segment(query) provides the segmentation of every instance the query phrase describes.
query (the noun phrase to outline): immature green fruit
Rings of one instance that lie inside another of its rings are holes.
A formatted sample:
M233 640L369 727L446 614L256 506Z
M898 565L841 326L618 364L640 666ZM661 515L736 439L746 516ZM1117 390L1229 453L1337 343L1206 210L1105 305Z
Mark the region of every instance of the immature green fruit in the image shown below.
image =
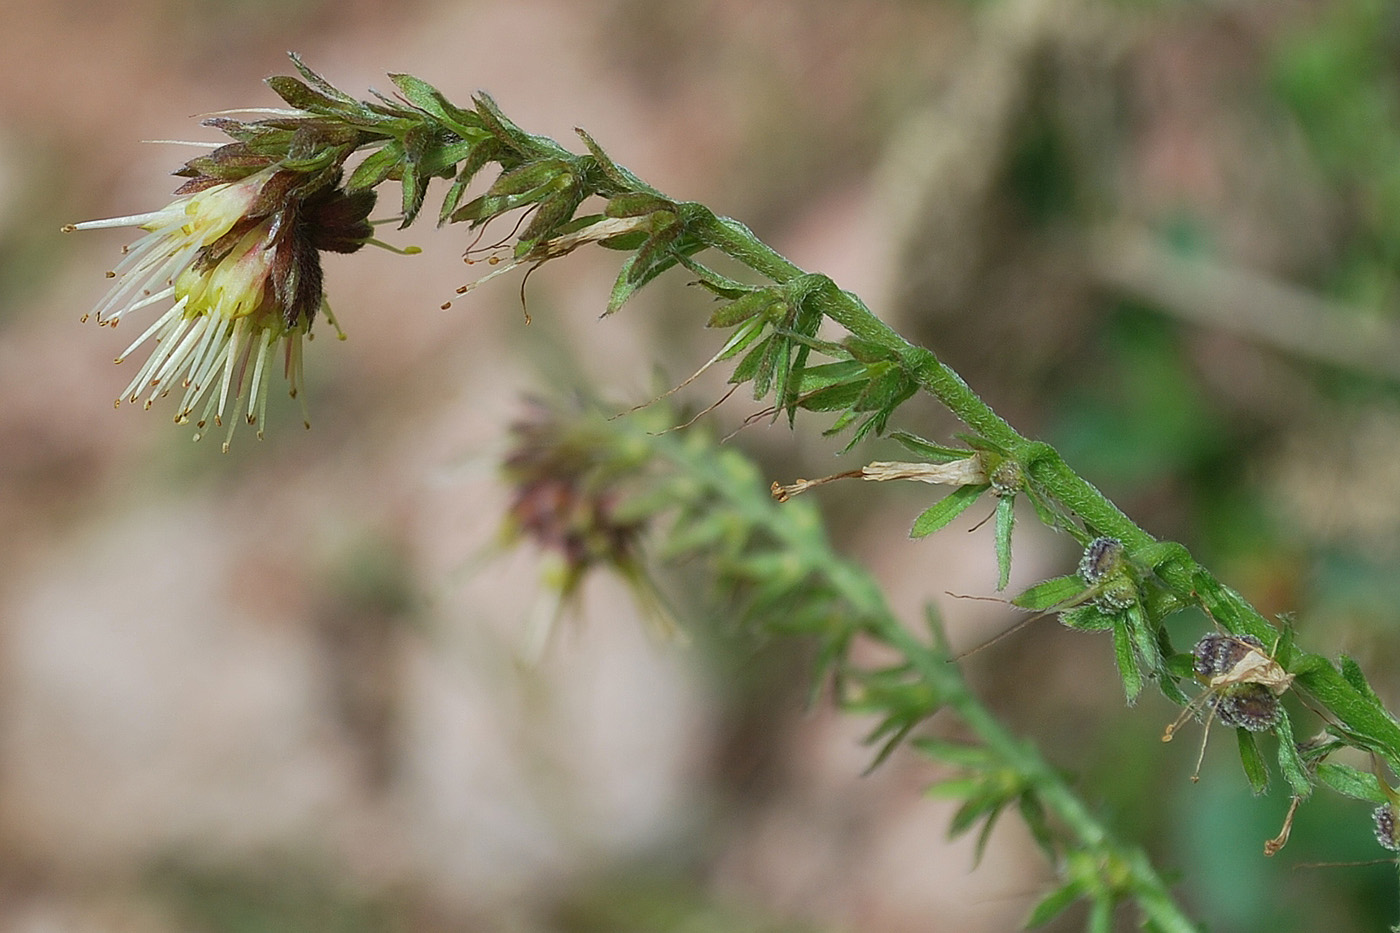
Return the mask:
M1014 460L1007 459L1002 461L992 472L989 478L993 493L999 497L1017 494L1025 488L1025 474L1019 462Z

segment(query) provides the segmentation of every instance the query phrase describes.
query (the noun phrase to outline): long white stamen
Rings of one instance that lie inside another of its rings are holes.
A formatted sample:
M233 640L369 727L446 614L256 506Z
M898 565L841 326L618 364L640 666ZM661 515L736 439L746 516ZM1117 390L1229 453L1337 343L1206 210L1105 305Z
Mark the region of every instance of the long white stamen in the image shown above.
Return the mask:
M182 313L185 302L182 300L162 314L153 324L134 341L116 358L116 362L121 363L136 349L160 329L168 324L172 318L177 317Z
M225 362L215 423L221 426L233 373L235 359L239 354L245 330L245 319L240 319L235 323L231 337L229 349L225 353Z
M156 211L142 214L86 221L67 225L63 228L65 232L94 229L130 226L141 226L170 217L170 207Z
M264 332L259 346L252 379L247 412L250 422L255 422L255 406L259 400L264 367L269 350L274 340L274 335L270 329Z
M206 315L201 315L193 320L180 343L172 352L155 376L155 381L168 387L174 375L187 363L206 330L211 319Z

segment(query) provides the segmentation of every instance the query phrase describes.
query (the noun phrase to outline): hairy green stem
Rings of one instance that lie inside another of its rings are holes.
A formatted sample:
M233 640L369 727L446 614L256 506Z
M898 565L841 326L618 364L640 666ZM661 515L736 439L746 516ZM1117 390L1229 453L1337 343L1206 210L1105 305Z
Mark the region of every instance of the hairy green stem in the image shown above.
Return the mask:
M891 350L920 387L931 394L965 424L1021 462L1033 487L1080 517L1096 533L1120 539L1132 553L1158 543L1157 539L1134 522L1098 489L1068 466L1057 452L1047 444L1025 437L992 410L957 374L928 349L913 345L873 314L855 295L832 286L817 294L820 310L858 338ZM1293 666L1300 671L1296 683L1314 695L1347 729L1368 735L1393 768L1400 770L1400 725L1339 675L1329 660L1300 651ZM1277 637L1277 630L1242 597L1224 587L1181 546L1175 546L1152 570L1185 603L1203 604L1197 591L1204 581L1223 593L1246 632L1269 644ZM780 284L807 273L762 242L740 222L712 215L701 234L709 245Z
M734 476L718 469L714 461L672 444L657 445L682 473L699 478L712 492L736 506L751 526L762 528L802 566L819 568L824 580L848 606L861 631L895 651L998 760L1002 766L1016 773L1069 835L1075 849L1091 853L1102 866L1115 866L1120 875L1114 889L1132 897L1157 929L1171 933L1193 933L1199 929L1175 903L1169 889L1140 848L1117 841L1032 744L1014 736L970 690L959 668L938 645L922 641L893 614L877 581L868 572L833 554L824 533L787 520L763 490L734 482Z

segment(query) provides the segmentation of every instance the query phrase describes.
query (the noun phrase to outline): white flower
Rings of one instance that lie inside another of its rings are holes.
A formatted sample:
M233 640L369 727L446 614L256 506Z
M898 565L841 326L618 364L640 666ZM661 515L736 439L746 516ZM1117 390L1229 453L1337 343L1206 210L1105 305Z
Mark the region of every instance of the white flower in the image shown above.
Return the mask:
M199 408L197 441L208 424L229 425L223 446L225 452L240 417L256 427L262 437L271 366L278 357L292 397L303 397L302 344L318 311L324 308L318 247L350 251L368 237L367 213L373 197L348 197L330 185L305 196L291 192L296 177L273 166L238 181L220 182L206 176L184 186L193 190L157 212L70 225L65 231L132 225L148 232L125 250L125 259L109 274L118 280L92 313L98 323L116 327L127 315L168 301L172 304L115 359L119 364L148 341L154 343L151 353L116 402L136 403L145 395L144 408L177 388L183 391L174 420L186 424Z

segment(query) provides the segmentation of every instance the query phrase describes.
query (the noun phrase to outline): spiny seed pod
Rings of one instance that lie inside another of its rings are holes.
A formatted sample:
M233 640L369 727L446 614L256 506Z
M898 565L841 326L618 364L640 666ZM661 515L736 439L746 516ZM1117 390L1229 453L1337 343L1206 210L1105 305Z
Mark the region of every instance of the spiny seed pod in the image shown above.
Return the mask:
M999 497L1017 494L1025 488L1025 475L1020 463L1014 460L1008 459L1002 461L992 472L989 478L993 493Z
M1268 686L1260 683L1246 682L1222 688L1211 700L1220 721L1228 726L1245 729L1252 732L1268 731L1276 726L1280 719L1280 707L1279 700Z
M1397 816L1395 806L1391 804L1386 804L1374 810L1375 831L1376 839L1381 846L1392 851L1400 851L1400 826L1397 826Z
M1117 539L1109 537L1098 537L1089 544L1085 551L1078 568L1079 576L1090 586L1094 586L1125 569L1124 545Z
M1254 636L1211 633L1202 637L1191 651L1195 657L1194 668L1196 675L1206 680L1231 672L1252 651L1263 652L1263 642Z

